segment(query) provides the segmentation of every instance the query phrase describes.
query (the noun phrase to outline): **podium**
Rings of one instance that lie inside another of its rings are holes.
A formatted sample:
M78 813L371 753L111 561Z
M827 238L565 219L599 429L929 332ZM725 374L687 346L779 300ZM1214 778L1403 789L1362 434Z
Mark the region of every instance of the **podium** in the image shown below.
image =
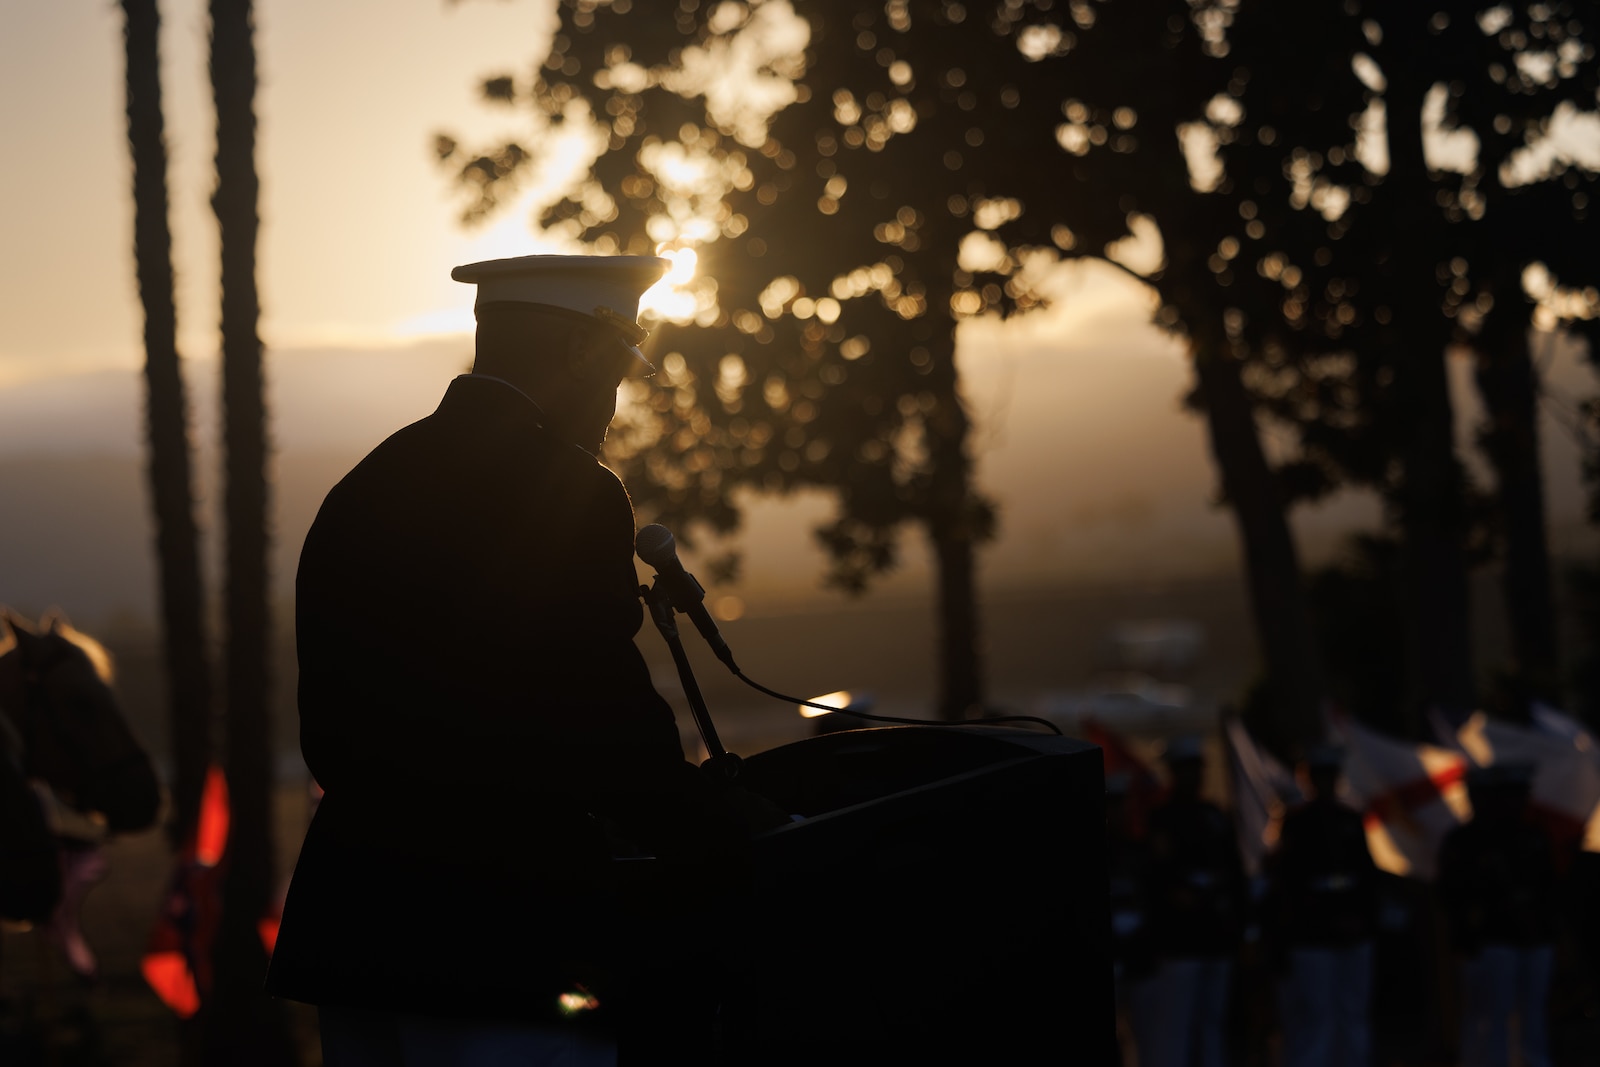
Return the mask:
M719 1026L723 1062L745 1064L923 1064L953 1062L1105 1065L1116 1062L1107 892L1103 769L1099 748L1080 741L1021 729L975 725L854 730L815 737L745 758L739 782L807 819L762 835L756 842L754 912L740 941L749 946L724 997Z

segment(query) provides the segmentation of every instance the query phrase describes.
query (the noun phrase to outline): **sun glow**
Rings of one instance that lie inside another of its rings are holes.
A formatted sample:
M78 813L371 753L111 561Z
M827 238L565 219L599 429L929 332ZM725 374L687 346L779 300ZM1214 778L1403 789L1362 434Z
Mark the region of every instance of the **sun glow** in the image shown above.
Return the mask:
M656 253L671 262L668 272L641 296L640 315L665 320L682 322L694 318L701 300L694 289L699 254L691 247L660 247Z
M851 691L837 691L832 693L811 698L810 703L826 705L832 708L841 709L850 707L853 702ZM801 704L799 710L802 716L808 718L816 718L831 714L833 712Z

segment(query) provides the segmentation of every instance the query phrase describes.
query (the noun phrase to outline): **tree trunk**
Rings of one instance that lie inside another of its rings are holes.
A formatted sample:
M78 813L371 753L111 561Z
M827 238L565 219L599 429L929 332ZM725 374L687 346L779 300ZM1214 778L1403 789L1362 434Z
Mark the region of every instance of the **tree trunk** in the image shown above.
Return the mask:
M1385 41L1394 40L1396 60L1384 66L1389 79L1386 109L1390 170L1378 192L1388 198L1395 231L1388 263L1383 266L1395 324L1386 343L1400 405L1395 424L1401 436L1398 453L1403 470L1399 495L1406 587L1410 694L1405 713L1414 732L1422 730L1421 713L1432 706L1462 713L1476 702L1465 542L1467 528L1463 471L1455 453L1453 417L1445 364L1448 328L1439 311L1440 294L1434 275L1442 236L1436 232L1432 185L1423 152L1422 107L1429 85L1416 82L1403 57L1427 45L1427 28L1413 12L1385 27Z
M959 522L936 522L929 525L929 538L935 553L938 579L937 594L939 668L939 685L936 705L938 717L952 720L979 716L984 708L984 686L976 591L975 541L962 531Z
M935 331L928 344L932 354L928 388L938 401L925 420L930 484L926 529L935 557L937 575L938 681L936 704L938 717L953 720L980 715L986 700L976 583L976 547L989 533L986 505L976 498L972 486L972 467L968 449L971 424L960 395L956 369L954 331Z
M169 699L173 768L171 834L176 845L194 832L205 773L211 754L211 677L205 637L203 584L193 500L188 408L176 342L176 324L159 55L160 17L155 0L124 0L128 137L133 164L134 234L137 282L144 314L144 341L146 356L148 467L155 517L164 660Z
M1508 289L1502 296L1504 304L1491 312L1478 339L1477 383L1489 420L1481 441L1495 469L1505 552L1502 586L1511 638L1513 670L1545 699L1553 699L1559 689L1560 676L1538 431L1538 378L1528 350L1529 308Z
M1199 395L1204 406L1211 449L1219 470L1223 491L1240 535L1245 575L1265 674L1267 703L1272 713L1268 742L1288 756L1322 739L1323 672L1294 538L1287 519L1287 502L1262 450L1250 400L1240 377L1239 365L1221 346L1195 341L1193 359Z
M1408 407L1410 425L1399 454L1404 468L1401 501L1411 684L1409 722L1413 729L1421 729L1420 713L1433 706L1458 713L1472 709L1475 701L1465 540L1467 526L1463 496L1463 473L1455 454L1443 354L1407 345L1407 356L1413 363L1415 393Z
M261 344L257 332L259 309L255 275L259 185L254 161L256 68L251 0L211 0L211 77L217 117L217 187L212 201L220 232L221 262L226 539L226 769L230 787L231 819L222 915L215 955L215 988L207 1035L207 1060L219 1064L281 1064L292 1059L282 1007L261 992L267 958L257 928L272 899L274 870L271 818L272 750L268 713L267 456Z

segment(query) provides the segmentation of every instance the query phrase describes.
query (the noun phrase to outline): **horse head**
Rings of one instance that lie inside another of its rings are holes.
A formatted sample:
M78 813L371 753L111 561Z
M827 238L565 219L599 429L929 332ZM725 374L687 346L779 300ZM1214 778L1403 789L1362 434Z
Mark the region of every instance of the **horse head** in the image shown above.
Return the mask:
M75 629L59 614L48 615L37 628L15 615L0 608L0 711L20 744L22 768L27 775L45 781L62 801L76 810L101 816L113 832L141 830L154 824L160 804L160 785L148 755L130 730L111 687L111 659L101 645Z

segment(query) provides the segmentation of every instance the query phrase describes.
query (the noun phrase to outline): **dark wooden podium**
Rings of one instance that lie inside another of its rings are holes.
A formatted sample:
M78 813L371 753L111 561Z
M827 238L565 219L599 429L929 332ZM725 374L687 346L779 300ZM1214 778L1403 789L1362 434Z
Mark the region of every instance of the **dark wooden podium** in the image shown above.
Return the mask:
M718 1021L723 1062L737 1064L1114 1064L1114 1015L1106 877L1103 768L1099 749L1082 741L998 726L906 727L833 732L746 758L740 782L807 820L765 834L757 843L755 909L738 941L749 946L733 975Z

